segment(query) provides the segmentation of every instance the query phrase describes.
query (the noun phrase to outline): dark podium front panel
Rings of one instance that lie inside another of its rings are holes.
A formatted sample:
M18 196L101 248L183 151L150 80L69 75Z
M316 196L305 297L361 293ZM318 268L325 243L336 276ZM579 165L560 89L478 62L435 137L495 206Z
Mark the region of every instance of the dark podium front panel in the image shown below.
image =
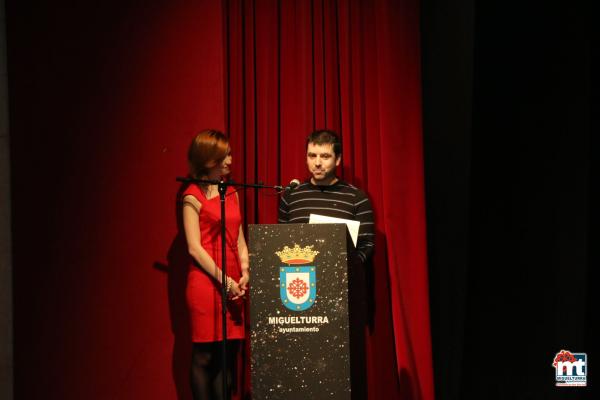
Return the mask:
M339 224L287 224L283 225L250 225L249 230L250 263L252 276L250 297L252 398L261 400L272 399L351 399L348 299L348 279L346 259L346 226Z

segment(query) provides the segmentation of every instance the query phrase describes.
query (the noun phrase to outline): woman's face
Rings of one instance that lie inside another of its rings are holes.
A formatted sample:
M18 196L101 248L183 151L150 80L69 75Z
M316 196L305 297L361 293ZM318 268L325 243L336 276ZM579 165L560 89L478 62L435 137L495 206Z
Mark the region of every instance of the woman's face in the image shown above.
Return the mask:
M210 169L208 178L212 180L217 180L224 176L228 175L230 172L230 168L232 161L231 150L229 147L227 154L223 160L219 163Z

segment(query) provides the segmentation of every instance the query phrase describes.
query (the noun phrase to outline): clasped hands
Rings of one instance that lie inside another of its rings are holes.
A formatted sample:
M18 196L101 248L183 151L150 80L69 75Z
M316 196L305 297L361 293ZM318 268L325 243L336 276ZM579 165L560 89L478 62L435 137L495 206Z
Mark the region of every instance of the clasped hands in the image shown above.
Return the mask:
M238 282L231 278L227 276L227 292L229 300L236 300L240 298L245 298L245 295L248 289L249 277L249 272L243 272L242 276Z

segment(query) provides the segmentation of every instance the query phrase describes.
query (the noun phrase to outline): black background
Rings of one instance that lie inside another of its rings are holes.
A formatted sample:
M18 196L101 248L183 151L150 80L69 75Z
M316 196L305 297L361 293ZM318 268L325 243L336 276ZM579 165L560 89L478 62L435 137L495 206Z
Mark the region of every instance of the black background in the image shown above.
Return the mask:
M591 132L589 4L580 2L507 2L426 0L422 2L422 38L424 131L432 335L437 399L526 399L589 398L595 381L593 367L589 371L587 388L554 388L553 356L562 349L588 353L588 363L593 366L598 357L593 351L591 320L598 317L589 306L598 295L592 292L592 268L598 255L591 240L592 214L590 192L592 140Z

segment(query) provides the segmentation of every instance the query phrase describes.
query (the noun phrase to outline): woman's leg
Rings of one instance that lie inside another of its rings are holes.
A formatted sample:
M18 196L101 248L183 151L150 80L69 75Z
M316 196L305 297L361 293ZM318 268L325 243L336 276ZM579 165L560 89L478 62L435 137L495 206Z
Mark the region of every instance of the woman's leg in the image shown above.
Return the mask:
M214 353L214 349L217 347L212 343L194 343L193 347L191 367L190 373L191 387L194 400L209 400L213 398L211 395L212 382L214 379L214 370L213 365L215 357L219 355Z
M227 390L231 396L233 381L236 377L237 365L237 356L240 340L229 340L227 343ZM213 383L213 387L214 399L221 400L226 398L223 394L223 379L222 356L222 343L218 343L218 362L216 358L214 364L216 374ZM230 395L226 397L230 399Z

